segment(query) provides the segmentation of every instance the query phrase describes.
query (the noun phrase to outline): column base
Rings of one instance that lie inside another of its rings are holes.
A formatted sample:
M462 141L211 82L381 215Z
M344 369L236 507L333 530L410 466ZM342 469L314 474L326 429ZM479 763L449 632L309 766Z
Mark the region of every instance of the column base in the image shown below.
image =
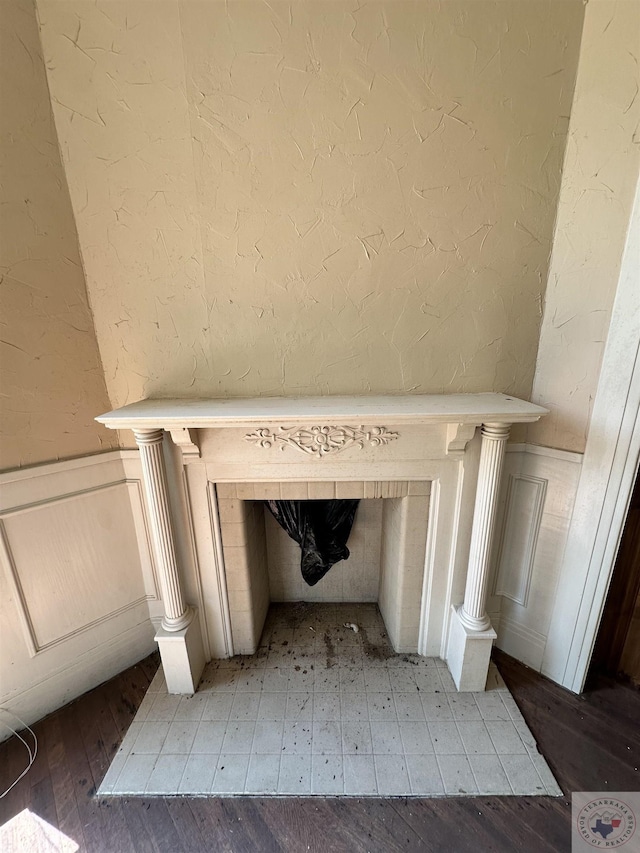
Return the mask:
M205 658L202 637L197 609L190 607L191 619L186 627L178 631L171 632L161 627L156 633L155 640L158 644L168 692L172 694L195 694L205 663Z
M496 632L490 626L487 630L479 631L474 631L468 628L461 620L460 613L461 607L452 607L447 654L447 663L457 689L462 692L472 691L476 692L485 691L492 645L497 636Z

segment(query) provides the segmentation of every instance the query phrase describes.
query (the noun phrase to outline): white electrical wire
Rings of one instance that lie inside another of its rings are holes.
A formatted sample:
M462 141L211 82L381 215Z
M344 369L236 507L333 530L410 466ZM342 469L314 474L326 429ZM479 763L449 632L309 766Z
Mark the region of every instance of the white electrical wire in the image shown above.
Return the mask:
M0 707L0 710L14 717L31 735L33 739L33 750L21 734L12 727L0 720L0 724L10 731L14 735L24 744L29 755L29 763L21 773L5 791L0 794L0 800L10 792L13 788L26 774L34 763L37 753L38 744L36 735L30 727L21 719L17 715L5 708Z

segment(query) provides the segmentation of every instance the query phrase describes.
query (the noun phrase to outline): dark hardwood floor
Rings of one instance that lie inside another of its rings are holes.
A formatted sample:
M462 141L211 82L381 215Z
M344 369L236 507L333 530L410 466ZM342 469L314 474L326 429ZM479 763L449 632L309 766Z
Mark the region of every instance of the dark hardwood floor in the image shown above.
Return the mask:
M428 851L484 853L488 851L570 851L570 791L625 791L640 790L640 691L602 678L580 698L553 684L507 656L496 653L497 664L565 793L563 798L490 797L442 799L231 798L227 799L165 798L97 799L95 793L158 665L157 656L150 657L33 726L39 741L38 758L27 775L0 803L0 825L27 807L92 853L185 853L189 851L314 853ZM3 791L25 766L25 747L14 737L0 746L0 787Z

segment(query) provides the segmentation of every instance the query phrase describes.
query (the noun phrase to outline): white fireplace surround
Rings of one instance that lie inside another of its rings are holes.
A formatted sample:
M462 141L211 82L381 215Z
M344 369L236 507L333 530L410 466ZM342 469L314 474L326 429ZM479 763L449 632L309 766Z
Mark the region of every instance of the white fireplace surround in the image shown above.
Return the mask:
M484 690L494 632L486 611L488 572L502 466L510 424L537 421L547 409L502 394L484 394L188 400L143 400L96 418L111 429L132 429L141 454L147 511L165 615L156 636L170 693L194 693L206 659L255 651L269 603L269 589L264 557L264 532L255 521L254 501L277 498L387 497L389 505L378 602L395 649L444 658L460 691ZM179 462L164 441L167 431L182 454ZM183 543L189 541L196 558L190 566Z

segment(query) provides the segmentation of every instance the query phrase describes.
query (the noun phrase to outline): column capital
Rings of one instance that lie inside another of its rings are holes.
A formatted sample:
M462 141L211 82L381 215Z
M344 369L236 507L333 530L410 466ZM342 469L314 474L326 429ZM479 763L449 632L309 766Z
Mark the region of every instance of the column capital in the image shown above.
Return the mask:
M136 428L133 431L136 442L138 446L145 445L150 445L162 443L164 438L164 430L160 428Z
M481 432L483 437L496 441L504 440L508 439L510 432L511 424L486 422L482 424Z

